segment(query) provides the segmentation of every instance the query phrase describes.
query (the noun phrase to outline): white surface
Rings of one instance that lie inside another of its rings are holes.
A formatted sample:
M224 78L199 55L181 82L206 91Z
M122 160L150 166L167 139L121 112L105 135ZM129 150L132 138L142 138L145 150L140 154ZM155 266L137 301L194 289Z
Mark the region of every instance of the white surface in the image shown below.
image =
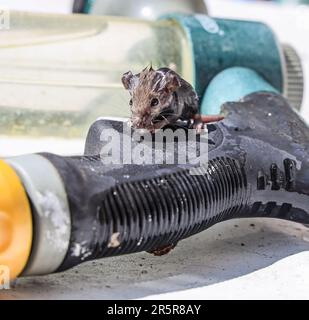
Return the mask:
M210 285L210 286L170 293L159 295L148 296L147 299L151 300L162 299L169 299L184 300L189 298L193 300L205 299L209 300L216 299L300 299L309 299L308 289L309 285L308 277L303 276L308 273L309 253L308 251L286 258L284 258L267 267L243 276L226 281Z
M40 277L22 278L17 280L15 287L10 290L0 292L0 299L145 299L262 299L309 299L309 229L294 223L270 219L244 219L220 223L198 235L182 241L168 256L156 257L146 253L142 253L103 259L92 262L85 263L63 273Z
M3 157L15 156L20 155L41 152L46 152L46 151L63 155L73 155L82 154L84 151L85 141L81 139L67 139L45 138L14 138L0 135L0 158Z

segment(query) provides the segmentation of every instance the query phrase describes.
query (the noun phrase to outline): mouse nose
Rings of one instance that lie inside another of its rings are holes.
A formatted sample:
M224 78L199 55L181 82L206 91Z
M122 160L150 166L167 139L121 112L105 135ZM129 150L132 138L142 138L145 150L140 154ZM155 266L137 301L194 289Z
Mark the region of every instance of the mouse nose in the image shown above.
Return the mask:
M146 128L150 126L151 124L151 120L149 116L147 115L142 115L144 116L134 117L131 119L132 125L133 127L138 128Z
M140 124L141 120L141 118L133 115L131 117L131 122L132 126L136 127Z

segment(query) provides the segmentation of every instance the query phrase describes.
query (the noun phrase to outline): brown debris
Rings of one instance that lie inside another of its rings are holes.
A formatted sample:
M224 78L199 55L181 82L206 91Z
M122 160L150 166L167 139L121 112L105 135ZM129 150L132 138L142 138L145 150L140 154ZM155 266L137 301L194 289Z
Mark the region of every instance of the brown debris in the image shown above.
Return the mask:
M170 245L161 247L160 247L151 251L149 251L149 253L154 255L155 256L162 256L167 254L177 246L173 244Z

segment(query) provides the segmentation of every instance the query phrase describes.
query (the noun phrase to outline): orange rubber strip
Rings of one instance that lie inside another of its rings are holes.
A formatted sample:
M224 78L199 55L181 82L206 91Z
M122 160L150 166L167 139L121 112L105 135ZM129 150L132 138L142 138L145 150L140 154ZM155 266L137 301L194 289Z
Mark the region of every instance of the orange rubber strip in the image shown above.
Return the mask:
M12 168L2 160L0 160L0 270L4 268L9 271L9 275L10 279L14 279L21 274L26 265L30 255L33 235L32 216L29 201L24 188L18 176Z

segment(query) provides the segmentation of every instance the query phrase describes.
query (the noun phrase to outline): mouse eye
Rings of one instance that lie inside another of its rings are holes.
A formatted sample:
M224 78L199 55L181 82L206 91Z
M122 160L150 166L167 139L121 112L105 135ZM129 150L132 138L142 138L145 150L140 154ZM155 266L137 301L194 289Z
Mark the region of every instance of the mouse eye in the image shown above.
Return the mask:
M133 101L134 100L130 99L129 104L131 107L133 105Z
M153 98L151 101L151 107L154 107L158 105L159 104L159 100L157 98Z

